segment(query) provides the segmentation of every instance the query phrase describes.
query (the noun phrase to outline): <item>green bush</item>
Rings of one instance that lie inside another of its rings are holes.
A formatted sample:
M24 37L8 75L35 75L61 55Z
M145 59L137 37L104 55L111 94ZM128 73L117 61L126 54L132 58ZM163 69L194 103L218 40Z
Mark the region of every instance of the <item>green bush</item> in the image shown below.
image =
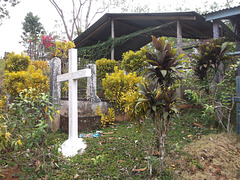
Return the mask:
M124 74L123 70L119 70L118 67L116 67L114 68L115 72L110 75L108 74L106 74L106 78L103 79L102 82L103 87L105 91L105 97L109 99L110 101L115 103L116 108L121 111L123 111L123 102L121 99L123 96L123 94L128 92L129 91L135 91L139 88L137 88L137 84L142 82L142 77L138 77L136 73L129 73L128 75Z
M58 111L49 101L49 96L45 93L38 93L37 94L38 90L30 88L32 89L26 89L20 92L19 96L10 104L9 109L8 116L10 120L8 126L14 129L11 133L14 139L11 143L15 148L18 148L18 145L23 145L28 148L32 148L34 146L38 147L40 146L44 146L46 137L45 138L46 131L49 126L47 122L50 120L49 124L52 122L54 114Z
M48 92L49 88L49 79L48 77L43 75L41 69L35 70L34 66L30 65L27 71L10 72L6 71L5 74L5 80L4 85L8 93L13 97L17 97L21 91L25 89L36 88L38 92L38 93L43 92Z
M8 146L9 148L10 138L11 134L9 133L7 128L5 119L2 113L0 116L0 153L6 150L7 150Z
M134 52L131 50L127 52L122 54L123 59L121 65L124 70L129 73L131 72L135 72L135 70L138 74L140 73L145 69L148 64L146 62L146 52L149 52L146 47L145 47L140 50L135 52Z
M100 105L99 107L98 105L97 110L95 110L95 115L100 115L101 117L101 126L104 127L108 126L109 125L113 125L115 120L115 112L113 108L108 108L108 113L106 114L102 113L101 108L100 110Z
M9 71L10 72L25 71L28 69L28 65L29 67L31 60L30 62L30 57L22 53L20 54L22 55L16 54L13 52L7 55L7 59L5 63L5 70Z
M105 59L107 58L103 58L101 59L100 59L96 61L97 73L97 78L101 79L105 78L107 73L111 73L114 72L114 67L118 65L118 62L114 61L116 60Z

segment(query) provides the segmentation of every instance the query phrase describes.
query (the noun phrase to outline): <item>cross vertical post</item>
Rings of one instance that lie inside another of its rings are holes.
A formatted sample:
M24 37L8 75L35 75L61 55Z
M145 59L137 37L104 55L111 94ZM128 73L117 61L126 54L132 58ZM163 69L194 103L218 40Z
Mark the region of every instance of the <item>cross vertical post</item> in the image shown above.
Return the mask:
M69 81L69 86L68 84L69 92L68 94L69 98L69 129L68 127L69 134L69 138L78 138L78 107L77 103L78 99L77 92L77 79L74 79L70 78ZM70 52L69 50L69 68L68 66L69 73L72 73L77 71L77 51L75 51L71 50Z
M61 150L64 156L74 156L79 153L79 151L83 152L86 147L86 145L82 140L82 138L78 138L78 106L77 85L77 80L81 78L87 78L91 77L91 69L85 69L77 71L77 49L70 49L69 52L69 69L68 67L69 72L65 74L58 75L57 77L57 81L59 82L63 82L68 81L69 83L68 89L69 99L68 101L69 105L69 128L68 126L69 135L68 140L64 142L61 146Z

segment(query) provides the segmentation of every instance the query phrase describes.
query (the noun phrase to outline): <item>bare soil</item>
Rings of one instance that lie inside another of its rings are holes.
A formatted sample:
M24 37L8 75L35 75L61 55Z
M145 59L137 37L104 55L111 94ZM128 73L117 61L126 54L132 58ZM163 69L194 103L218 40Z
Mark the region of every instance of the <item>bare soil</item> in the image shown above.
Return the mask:
M220 134L211 134L207 136L203 136L200 140L197 140L183 147L182 152L180 153L172 154L167 157L166 162L170 162L169 166L175 169L175 174L181 179L207 180L236 180L240 179L240 144L236 135L231 135L224 133Z
M9 180L19 180L19 179L21 172L20 168L16 166L17 167L10 167L6 169L2 172L2 175L0 172L1 177L0 175L0 179Z

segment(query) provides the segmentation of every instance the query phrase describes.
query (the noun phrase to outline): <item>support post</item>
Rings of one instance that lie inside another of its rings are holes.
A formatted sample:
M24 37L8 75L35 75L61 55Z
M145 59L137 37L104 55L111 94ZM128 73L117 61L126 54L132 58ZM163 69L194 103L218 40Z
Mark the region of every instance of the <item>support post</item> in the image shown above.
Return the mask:
M57 81L57 76L61 74L61 60L58 58L56 57L50 60L50 102L55 106L58 108L60 107L60 91L61 91L60 87L60 83L58 82ZM59 113L55 114L52 126L50 121L49 123L50 125L50 128L54 131L58 130L60 127L60 114Z
M180 21L177 21L177 48L178 54L181 54L182 49L181 45L182 47L182 26ZM179 86L177 90L177 92L179 99L183 99L183 89L182 84L179 84Z
M114 21L112 18L111 23L111 36L113 40L115 37L115 33L114 28L115 30L114 25ZM114 60L114 41L112 44L111 57L111 59Z
M97 82L96 73L97 75L96 69L96 65L94 64L90 64L86 67L90 69L91 69L91 77L87 78L87 100L89 100L91 102L101 102L100 98L97 95Z
M213 20L213 39L220 39L220 32L218 20Z

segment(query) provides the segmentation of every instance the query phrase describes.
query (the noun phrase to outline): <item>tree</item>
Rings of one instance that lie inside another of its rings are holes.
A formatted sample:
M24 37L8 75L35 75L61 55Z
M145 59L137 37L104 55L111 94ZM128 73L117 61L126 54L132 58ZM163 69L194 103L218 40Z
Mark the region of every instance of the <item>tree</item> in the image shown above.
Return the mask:
M1 2L0 0L0 25L2 24L2 20L5 18L9 18L9 11L7 9L7 4L9 4L13 7L19 3L19 1L17 0L5 0Z
M96 16L99 14L106 12L110 7L120 5L118 4L122 4L127 0L83 0L75 1L77 0L72 0L72 10L71 15L70 24L68 23L65 12L60 6L60 2L56 2L55 0L49 0L50 2L54 7L57 11L63 23L64 27L68 40L72 41L74 37L74 32L77 32L77 35L80 35L82 31L88 28ZM96 10L93 8L97 7Z
M41 35L45 33L45 31L43 25L39 22L40 18L38 16L34 16L32 12L28 12L24 19L24 22L22 22L23 28L22 26L23 32L21 36L21 37L23 41L21 42L26 48L29 47L30 52L30 56L32 59L32 54L34 54L35 59L36 57L36 48L39 42L40 36Z

